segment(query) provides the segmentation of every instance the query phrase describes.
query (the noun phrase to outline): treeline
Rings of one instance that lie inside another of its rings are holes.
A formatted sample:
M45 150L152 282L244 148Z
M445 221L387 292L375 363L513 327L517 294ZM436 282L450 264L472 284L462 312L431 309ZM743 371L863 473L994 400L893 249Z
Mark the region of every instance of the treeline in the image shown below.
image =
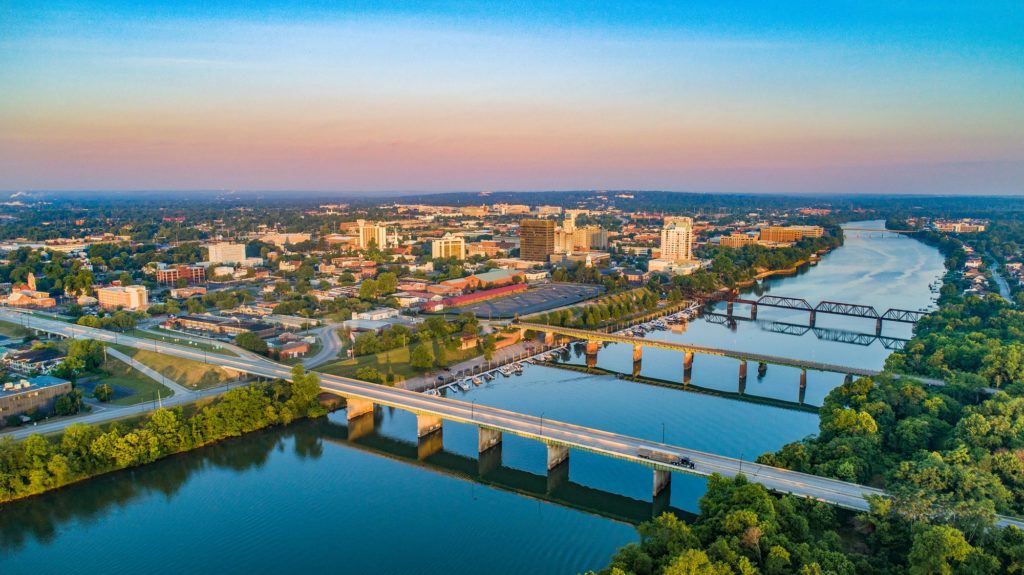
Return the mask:
M526 320L551 325L578 328L591 328L625 319L638 313L652 311L656 309L659 298L655 293L646 288L639 288L628 292L606 296L594 303L572 307L531 316Z
M281 381L238 388L228 391L212 403L189 415L181 409L160 409L132 424L114 423L105 427L76 424L68 426L62 435L52 439L35 434L20 442L7 438L0 439L0 503L31 496L101 474L152 462L165 456L186 451L273 425L286 424L298 418L321 416L326 410L318 403L319 379L315 374L306 374L300 365L293 368L293 382Z
M1024 568L1024 531L1015 528L987 531L968 539L962 532L946 525L922 523L911 525L891 522L887 510L891 504L878 500L872 511L851 517L826 504L787 496L773 497L763 486L751 483L742 475L730 480L715 474L709 478L707 493L699 500L700 515L690 525L667 513L639 527L640 543L625 546L616 553L602 575L824 575L895 574L928 575L1020 573Z

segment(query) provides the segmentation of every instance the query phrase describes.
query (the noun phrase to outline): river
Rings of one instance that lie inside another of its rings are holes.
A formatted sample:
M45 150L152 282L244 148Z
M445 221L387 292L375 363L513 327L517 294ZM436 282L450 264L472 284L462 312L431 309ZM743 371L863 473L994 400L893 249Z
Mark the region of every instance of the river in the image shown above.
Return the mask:
M343 410L319 420L253 434L126 472L117 473L2 508L0 512L0 573L94 573L271 572L317 570L374 573L539 573L574 573L604 566L615 549L637 538L633 524L652 514L650 469L573 450L567 477L546 478L544 445L506 435L499 457L477 462L475 428L446 421L440 453L416 444L415 415L387 408L377 411L374 431L351 440ZM499 378L457 396L463 399L749 459L817 431L817 414L808 411L630 382L613 376L585 375L563 369L532 366L520 377ZM845 245L794 277L767 279L757 290L818 301L827 299L914 310L931 304L929 284L942 275L942 259L936 250L914 241L876 234L849 237ZM654 332L651 336L859 366L880 367L889 350L874 335L874 322L852 318L818 318L819 329L794 335L805 316L783 310L759 310L759 322L712 323L712 314L690 324L684 332ZM772 366L761 379L753 365L743 393L800 404L796 370ZM691 384L737 392L737 361L698 355ZM641 374L677 382L683 379L680 353L647 349ZM668 504L680 513L694 510L705 485L702 479L675 474ZM597 363L609 370L630 372L631 348L612 344L601 350ZM817 405L842 376L810 373L803 405ZM909 326L887 325L882 335L893 340L910 337ZM881 227L881 222L856 222L855 227ZM585 361L571 352L569 362Z

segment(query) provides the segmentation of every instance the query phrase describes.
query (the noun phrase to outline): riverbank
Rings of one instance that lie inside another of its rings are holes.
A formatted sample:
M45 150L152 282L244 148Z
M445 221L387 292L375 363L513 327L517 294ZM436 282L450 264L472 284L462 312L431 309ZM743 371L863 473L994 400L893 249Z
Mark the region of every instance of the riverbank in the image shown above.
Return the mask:
M136 419L98 426L79 424L70 426L59 436L50 437L34 434L19 442L0 442L0 504L33 496L125 469L151 463L163 458L276 425L286 425L298 419L323 415L328 411L319 400L320 391L318 377L301 372L290 382L281 381L232 389L204 406L193 405L188 409L159 409Z

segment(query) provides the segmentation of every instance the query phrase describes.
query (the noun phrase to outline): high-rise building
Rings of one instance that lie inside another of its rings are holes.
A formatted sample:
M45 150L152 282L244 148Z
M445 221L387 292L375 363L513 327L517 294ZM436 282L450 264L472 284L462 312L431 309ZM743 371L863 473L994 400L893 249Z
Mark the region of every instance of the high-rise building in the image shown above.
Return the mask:
M693 259L692 245L693 241L693 220L689 217L666 217L661 234L661 254L659 258L676 262L688 261Z
M231 264L244 262L246 258L245 244L239 244L223 242L209 244L207 247L209 252L208 261L212 263L227 263Z
M108 309L143 310L148 307L147 289L141 285L131 285L129 286L113 286L100 288L96 290L97 299L101 308Z
M359 246L362 250L368 248L372 241L378 249L384 249L387 245L387 232L385 226L359 219L357 221L359 242Z
M431 252L432 258L455 258L459 260L465 259L466 255L466 246L464 238L447 233L444 237L431 241Z
M555 251L555 222L551 220L526 219L520 222L520 258L524 260L547 262L549 258Z

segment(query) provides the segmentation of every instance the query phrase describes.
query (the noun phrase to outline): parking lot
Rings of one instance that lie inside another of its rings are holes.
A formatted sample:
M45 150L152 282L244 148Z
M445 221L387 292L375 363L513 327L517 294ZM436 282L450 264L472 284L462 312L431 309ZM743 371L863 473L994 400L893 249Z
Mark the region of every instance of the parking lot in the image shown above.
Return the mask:
M577 303L597 296L604 292L603 286L563 283L551 283L532 288L527 291L458 308L445 310L449 313L473 312L478 318L495 319L513 318L517 313L521 316L527 315Z

